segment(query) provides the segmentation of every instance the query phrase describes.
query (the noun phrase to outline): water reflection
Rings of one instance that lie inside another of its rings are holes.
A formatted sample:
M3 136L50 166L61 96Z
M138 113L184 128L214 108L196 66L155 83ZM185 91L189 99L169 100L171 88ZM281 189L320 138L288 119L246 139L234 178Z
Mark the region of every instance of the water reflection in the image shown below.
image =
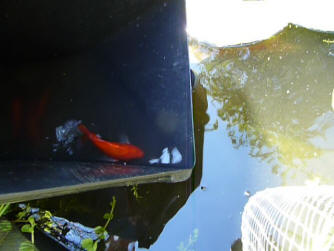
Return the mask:
M220 107L217 111L219 118L226 124L226 132L235 148L247 147L250 156L265 162L271 168L273 173L281 176L283 184L302 183L308 180L318 179L322 183L334 183L333 173L327 168L333 161L327 162L333 157L334 121L334 114L331 109L331 97L334 75L333 71L334 61L331 55L332 45L323 41L330 41L334 38L333 34L313 31L291 24L270 39L256 43L227 48L214 48L207 45L192 41L193 49L198 57L203 57L203 52L211 56L202 61L199 73L200 82L208 89L208 93Z

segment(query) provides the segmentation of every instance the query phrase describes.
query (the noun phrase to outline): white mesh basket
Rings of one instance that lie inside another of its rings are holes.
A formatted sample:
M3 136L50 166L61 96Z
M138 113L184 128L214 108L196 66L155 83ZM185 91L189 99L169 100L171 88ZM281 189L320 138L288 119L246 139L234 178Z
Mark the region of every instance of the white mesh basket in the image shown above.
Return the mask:
M268 189L257 193L250 198L244 209L242 217L242 242L244 251L273 250L299 250L306 251L310 250L319 251L334 250L334 186L316 186L312 187L300 186L293 186L291 187L280 187Z

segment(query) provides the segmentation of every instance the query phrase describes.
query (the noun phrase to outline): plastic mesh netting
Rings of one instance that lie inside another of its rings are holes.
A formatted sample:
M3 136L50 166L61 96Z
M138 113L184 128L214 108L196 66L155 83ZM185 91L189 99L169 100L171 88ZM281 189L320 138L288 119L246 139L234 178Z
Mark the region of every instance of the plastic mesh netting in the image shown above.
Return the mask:
M291 187L280 187L268 189L257 193L250 198L244 209L242 217L242 242L244 251L273 250L312 250L317 251L334 250L334 186L315 186L311 187L301 186L293 186Z

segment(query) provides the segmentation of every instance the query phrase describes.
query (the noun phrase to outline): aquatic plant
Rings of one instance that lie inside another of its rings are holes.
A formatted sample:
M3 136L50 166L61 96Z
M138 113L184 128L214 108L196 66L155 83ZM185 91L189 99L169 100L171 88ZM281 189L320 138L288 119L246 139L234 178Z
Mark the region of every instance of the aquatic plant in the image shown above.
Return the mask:
M25 233L30 233L31 235L31 242L27 241L22 242L20 246L20 251L33 251L35 250L34 243L34 233L36 225L36 224L35 220L33 216L30 216L27 221L27 224L25 224L21 227L21 231Z
M31 241L25 241L20 244L20 246L19 250L22 251L32 251L36 250L34 243L35 243L35 238L34 236L36 224L34 217L31 214L31 207L28 205L20 204L19 207L22 211L21 211L16 214L16 219L12 221L14 222L12 223L26 223L21 227L21 231L24 233L30 233L31 237Z
M6 203L4 204L0 204L0 217L4 216L8 211L10 206L10 203Z
M31 212L31 208L28 203L28 205L22 205L24 204L20 205L19 204L19 208L23 210L21 211L19 211L16 216L16 218L14 222L16 223L21 222L27 222L26 219L30 214Z
M21 227L21 231L26 233L30 233L31 235L31 241L34 245L34 231L36 224L35 220L33 216L30 216L27 221L28 221L28 224L26 224Z
M7 204L0 204L0 228L0 232L9 232L12 228L10 221L3 219L1 219L2 217L8 213L10 205L10 203L5 203ZM0 242L1 244L1 239Z
M12 225L11 225L10 221L6 220L1 220L0 223L0 231L3 232L8 232L12 229Z
M13 223L27 223L22 226L21 229L22 232L29 233L31 234L31 241L24 241L20 244L19 251L35 251L36 249L34 243L34 230L36 225L35 220L31 215L29 218L27 218L29 214L31 209L29 206L25 206L22 211L21 211L17 214L15 219L12 222L6 219L2 219L2 217L8 214L11 210L10 211L11 204L9 203L3 203L5 204L0 204L0 245L5 239L8 233L13 229L12 224Z
M138 185L133 185L131 189L132 192L137 201L142 198L143 198L143 197L139 195L138 189Z
M1 244L7 235L12 229L12 225L11 222L5 219L2 219L2 217L8 213L10 207L10 203L6 203L4 204L0 204L0 244Z
M83 246L81 247L88 251L96 251L97 249L99 240L93 241L93 240L89 238L90 239L85 239L83 240L81 245Z
M98 243L102 240L106 240L107 236L108 238L107 228L110 223L110 222L114 217L114 212L116 204L116 199L114 195L111 203L110 201L110 204L111 208L109 213L105 213L103 217L106 221L105 225L103 227L101 226L96 226L94 229L98 237L95 241L90 238L84 239L81 244L82 248L83 248L88 251L96 251L98 246Z
M28 241L25 241L21 243L20 246L19 251L34 251L36 250L34 244L32 242Z

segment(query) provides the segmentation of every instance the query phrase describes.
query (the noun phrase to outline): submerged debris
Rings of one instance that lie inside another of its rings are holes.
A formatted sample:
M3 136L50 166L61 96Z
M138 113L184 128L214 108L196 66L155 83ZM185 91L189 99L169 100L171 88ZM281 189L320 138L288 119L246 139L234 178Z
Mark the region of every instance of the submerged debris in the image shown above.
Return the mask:
M79 251L83 250L82 245L83 240L88 239L96 240L100 238L99 237L94 228L87 227L79 223L75 222L68 221L67 219L55 216L54 216L48 211L44 211L37 208L32 208L24 204L19 204L19 208L24 211L22 211L17 215L21 215L22 220L26 219L32 216L34 218L37 225L37 228L50 238L52 239L68 250L75 251ZM105 239L107 239L110 237L106 234Z
M56 136L58 143L54 144L54 152L58 151L60 149L65 149L65 150L68 154L73 155L72 143L73 143L76 138L80 135L80 133L78 129L78 125L81 124L81 121L73 120L69 120L63 125L58 126L56 129Z
M171 151L170 152L168 147L165 147L162 151L161 156L158 158L149 160L149 163L152 164L160 164L158 163L165 164L176 164L181 162L182 160L182 155L178 149L176 148L178 147L173 147Z
M66 245L72 248L69 250L81 250L82 242L85 239L90 239L94 240L98 239L98 235L95 233L95 229L93 228L87 227L79 223L75 222L71 222L65 219L60 217L53 216L52 215L51 220L53 223L52 227L57 230L58 233L67 233L63 236L59 236L55 238L59 241L65 241Z
M251 192L247 190L245 192L244 190L244 194L246 197L250 197L251 196Z
M202 186L200 187L202 191L206 191L207 189L207 187L206 186Z

